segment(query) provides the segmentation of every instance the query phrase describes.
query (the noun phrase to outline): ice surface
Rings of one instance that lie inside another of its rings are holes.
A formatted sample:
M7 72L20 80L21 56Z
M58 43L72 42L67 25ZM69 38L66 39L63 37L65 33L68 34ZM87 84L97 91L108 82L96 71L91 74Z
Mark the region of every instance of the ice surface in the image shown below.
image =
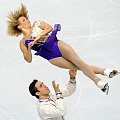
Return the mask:
M115 68L120 70L120 0L22 0L22 1L28 8L30 19L32 22L36 20L43 20L47 22L52 25L59 22L62 26L62 30L59 32L58 37L66 42L72 46L82 59L83 59L90 64L97 65L102 67L106 67ZM33 62L29 64L25 62L19 48L19 42L22 36L18 37L11 37L6 34L7 24L6 24L8 12L17 9L21 2L20 0L0 0L0 34L1 38L0 43L1 47L0 48L0 120L39 120L39 118L35 108L36 99L29 94L28 89L29 83L35 78L42 80L52 89L51 84L51 80L55 80L62 86L67 83L69 79L68 70L58 68L52 65L42 58L33 56ZM100 76L103 81L108 81L110 86L110 91L108 97L103 93L96 87L92 81L80 72L78 72L77 81L77 88L76 92L72 97L66 98L67 106L67 110L66 120L120 120L120 75L112 79L105 77Z

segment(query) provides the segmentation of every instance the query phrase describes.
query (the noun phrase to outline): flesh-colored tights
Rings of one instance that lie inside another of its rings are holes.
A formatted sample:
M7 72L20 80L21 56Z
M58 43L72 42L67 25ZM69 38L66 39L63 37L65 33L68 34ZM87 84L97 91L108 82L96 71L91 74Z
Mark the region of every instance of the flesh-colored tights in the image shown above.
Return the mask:
M99 83L97 82L100 81L100 78L95 75L98 74L104 75L104 72L105 68L101 68L96 66L90 65L84 62L76 53L71 46L60 40L59 42L58 40L58 45L60 52L61 50L62 56L63 57L52 58L54 59L49 60L50 63L61 68L69 69L73 69L80 70L88 77L95 82L95 84Z

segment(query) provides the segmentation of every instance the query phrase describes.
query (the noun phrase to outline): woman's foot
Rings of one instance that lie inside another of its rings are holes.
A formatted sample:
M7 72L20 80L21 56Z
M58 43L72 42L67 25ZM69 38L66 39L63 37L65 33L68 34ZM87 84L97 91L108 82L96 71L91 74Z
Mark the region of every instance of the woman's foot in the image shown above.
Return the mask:
M107 82L104 82L100 80L96 85L98 86L96 87L99 87L102 91L106 93L107 96L109 91L109 86Z
M113 70L109 75L110 78L113 78L114 76L118 75L118 71L117 70Z
M105 95L108 95L109 90L109 86L107 82L104 86L104 88L100 89L107 94Z
M104 75L110 77L108 78L112 78L117 75L118 75L119 72L116 70L110 69L108 68L104 70Z

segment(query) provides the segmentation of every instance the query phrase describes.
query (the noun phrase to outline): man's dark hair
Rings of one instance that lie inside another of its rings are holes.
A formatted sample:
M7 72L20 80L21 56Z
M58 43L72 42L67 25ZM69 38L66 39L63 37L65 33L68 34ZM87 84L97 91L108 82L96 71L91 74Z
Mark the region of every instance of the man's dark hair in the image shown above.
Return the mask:
M39 99L39 95L38 97L36 94L34 93L39 92L37 88L35 86L36 82L38 82L38 80L34 79L33 81L29 86L29 91L31 95L37 97L35 98Z

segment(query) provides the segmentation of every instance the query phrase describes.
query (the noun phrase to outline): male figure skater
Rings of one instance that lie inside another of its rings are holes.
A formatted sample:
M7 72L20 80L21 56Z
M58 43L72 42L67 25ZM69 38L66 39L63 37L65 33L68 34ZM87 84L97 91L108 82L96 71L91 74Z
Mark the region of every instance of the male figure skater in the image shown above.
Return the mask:
M56 81L52 81L53 89L54 87L55 94L50 93L50 90L49 89L42 81L34 80L33 81L30 85L29 88L29 90L32 96L34 96L38 99L37 108L38 113L41 119L42 120L65 120L64 116L66 113L66 107L64 99L64 97L70 96L71 95L75 92L76 88L76 75L77 71L75 70L69 70L70 79L68 83L65 87L60 90L59 87L59 85L54 82Z

